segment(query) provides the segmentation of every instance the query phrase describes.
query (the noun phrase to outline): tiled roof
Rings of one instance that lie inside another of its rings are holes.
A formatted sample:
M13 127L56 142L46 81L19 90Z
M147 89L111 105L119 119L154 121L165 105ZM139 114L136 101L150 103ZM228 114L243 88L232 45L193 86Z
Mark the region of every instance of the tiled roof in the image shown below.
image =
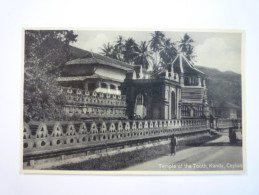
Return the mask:
M65 64L67 65L84 64L100 64L109 66L125 70L132 70L133 68L133 66L127 63L105 56L99 54L84 50L71 46L70 47L70 51L72 58L73 59L69 61Z
M70 57L73 61L73 59L81 58L90 57L92 55L91 52L72 46L69 46L69 49Z
M205 73L204 73L193 66L186 58L183 54L178 54L178 55L175 59L172 64L173 64L174 72L177 72L189 74L194 74L205 75Z

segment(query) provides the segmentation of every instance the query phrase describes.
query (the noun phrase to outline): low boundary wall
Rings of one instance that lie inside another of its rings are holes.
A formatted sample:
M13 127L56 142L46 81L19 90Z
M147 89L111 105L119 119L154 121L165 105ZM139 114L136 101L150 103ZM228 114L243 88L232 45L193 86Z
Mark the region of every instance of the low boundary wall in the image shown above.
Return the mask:
M32 161L59 157L63 155L67 155L79 153L85 153L85 155L109 148L119 148L125 145L129 145L129 146L152 142L155 142L168 139L174 133L180 141L184 137L211 132L208 126L208 121L205 119L182 119L180 120L117 120L113 121L109 120L105 121L92 121L70 122L49 122L45 123L41 122L36 122L24 123L23 136L23 161L26 166L30 165Z

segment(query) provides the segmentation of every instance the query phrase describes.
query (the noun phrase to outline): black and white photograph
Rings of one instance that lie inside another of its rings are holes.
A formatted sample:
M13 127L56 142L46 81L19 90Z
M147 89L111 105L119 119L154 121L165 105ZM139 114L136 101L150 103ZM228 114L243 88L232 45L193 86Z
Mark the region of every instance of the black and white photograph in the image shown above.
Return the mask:
M135 29L131 30L59 29L28 29L23 30L24 41L23 94L22 102L23 114L21 146L22 154L21 164L23 173L68 173L137 174L211 174L231 173L236 174L245 173L245 143L243 81L243 31L209 31L149 30Z
M163 0L159 1L139 0L122 1L118 0L75 0L71 1L67 0L0 0L0 38L1 69L0 74L1 131L0 148L0 195L59 195L110 195L170 195L174 194L193 195L251 195L259 194L258 116L259 106L258 74L259 16L259 0Z

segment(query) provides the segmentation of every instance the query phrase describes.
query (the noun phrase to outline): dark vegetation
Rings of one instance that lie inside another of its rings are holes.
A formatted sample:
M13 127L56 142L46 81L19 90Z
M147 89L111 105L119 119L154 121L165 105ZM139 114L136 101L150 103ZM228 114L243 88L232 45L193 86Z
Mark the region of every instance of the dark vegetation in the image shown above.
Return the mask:
M101 54L105 56L129 63L130 64L141 65L145 69L151 70L155 73L171 64L179 52L182 52L190 61L196 57L194 54L194 48L193 44L194 42L190 35L186 34L184 36L180 41L176 42L172 42L170 38L167 38L163 32L159 31L155 31L154 33L151 33L151 39L148 41L142 41L138 43L132 38L125 39L121 36L118 36L117 40L115 40L113 44L109 42L103 45Z
M216 69L199 66L197 66L198 69L202 71L208 76L207 80L208 98L209 103L212 103L209 101L213 101L218 106L234 106L241 108L241 104L242 100L241 97L242 93L241 86L241 75L230 71L222 72Z
M60 92L56 79L59 75L65 62L71 58L69 50L69 44L75 41L77 36L72 31L62 30L53 31L51 30L25 30L25 48L24 71L24 121L27 122L31 120L39 121L50 120L58 120L63 118L61 110L62 106L64 103L64 98Z

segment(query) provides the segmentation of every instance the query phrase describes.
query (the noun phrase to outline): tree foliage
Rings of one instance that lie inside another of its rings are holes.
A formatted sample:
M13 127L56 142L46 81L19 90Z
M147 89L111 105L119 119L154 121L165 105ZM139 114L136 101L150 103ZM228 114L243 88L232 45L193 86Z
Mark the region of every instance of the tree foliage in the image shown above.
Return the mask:
M114 51L115 53L116 59L123 61L124 59L125 46L124 42L124 38L121 36L120 35L117 39L116 43L114 47Z
M69 50L69 43L76 41L77 34L76 36L73 31L61 30L54 31L46 30L35 31L33 30L25 30L25 48L24 71L24 121L35 120L52 120L61 118L62 114L60 113L64 100L56 81L56 78L60 75L61 69L63 64L70 59Z
M162 66L160 58L161 57L160 55L160 51L161 51L163 47L163 43L165 38L165 34L163 32L159 31L155 31L154 33L151 33L151 37L152 37L150 41L150 47L154 53L153 70L155 72L157 72L160 67Z
M140 45L138 47L137 51L137 55L135 59L135 63L139 65L143 65L141 66L145 69L148 69L150 66L151 62L153 59L153 55L151 50L149 50L149 46L147 42L145 41L141 41Z
M134 63L136 58L138 54L137 51L138 53L138 45L133 38L127 38L129 39L125 40L125 49L123 53L124 54L124 58L126 62L132 64Z
M103 48L100 50L102 50L101 54L108 57L115 58L116 58L115 51L114 50L114 46L112 45L108 42L107 44L103 44Z
M172 42L170 38L167 38L164 32L158 31L154 31L156 32L151 33L151 37L150 41L146 42L147 41L141 41L139 45L133 38L129 38L125 40L122 36L118 36L115 42L114 46L109 43L104 45L101 49L103 55L119 60L132 64L136 64L141 65L145 69L150 69L151 67L154 74L158 73L163 69L169 66L173 61L179 52L183 53L187 58L187 59L191 60L195 58L194 52L194 48L193 44L194 42L190 35L186 34L185 33L184 37L180 40L178 45L174 42Z
M191 60L195 58L194 51L193 53L194 46L192 45L194 42L192 38L186 33L183 38L182 38L180 42L179 47L180 52L181 52L185 55L188 60Z
M160 54L162 62L162 66L165 67L166 67L172 63L176 56L177 56L178 52L175 46L175 43L171 42L171 39L169 38L167 38L163 40L162 44L162 48L160 52Z
M151 43L150 45L151 49L155 52L159 52L162 48L163 43L165 38L165 34L163 32L159 31L155 31L154 33L151 33L152 39L151 37L150 43Z

